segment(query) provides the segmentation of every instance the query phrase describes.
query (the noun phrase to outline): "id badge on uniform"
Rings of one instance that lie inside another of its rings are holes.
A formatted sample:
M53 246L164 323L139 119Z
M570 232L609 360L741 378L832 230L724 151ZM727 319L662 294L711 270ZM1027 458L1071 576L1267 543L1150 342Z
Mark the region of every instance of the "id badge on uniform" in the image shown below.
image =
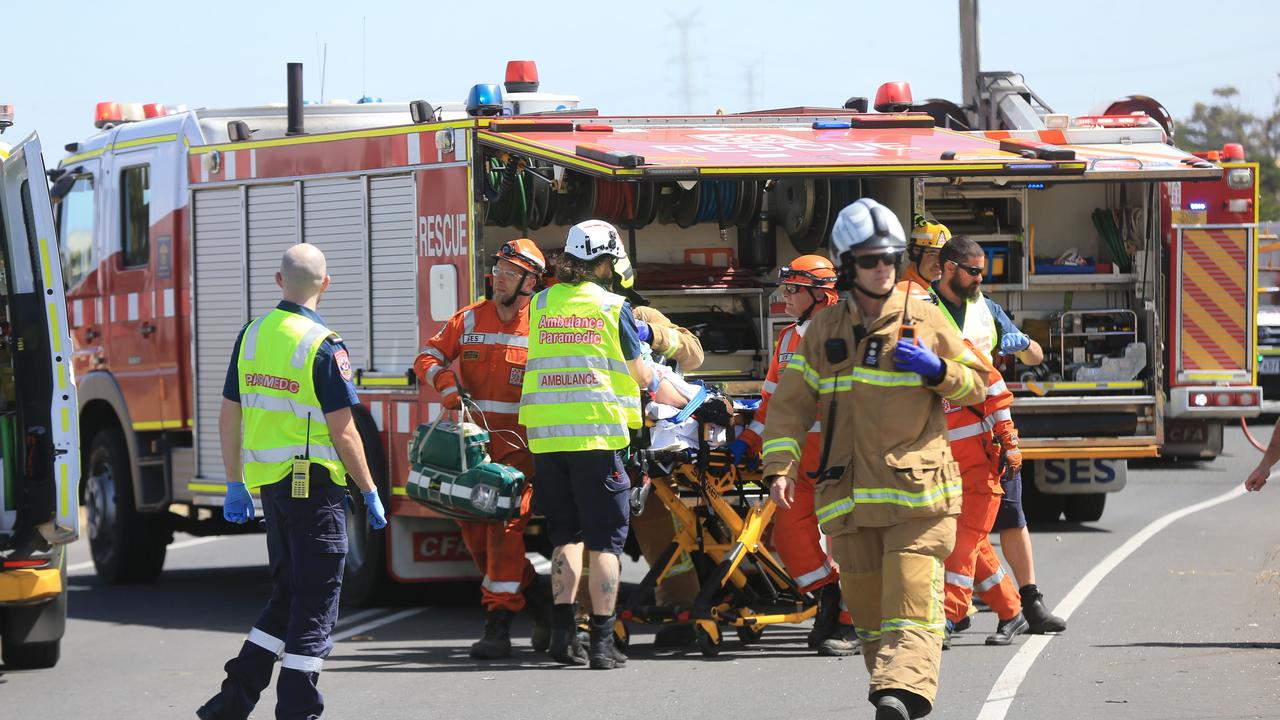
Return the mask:
M306 458L298 457L293 460L291 483L291 497L297 499L305 499L309 497L309 475L310 461Z

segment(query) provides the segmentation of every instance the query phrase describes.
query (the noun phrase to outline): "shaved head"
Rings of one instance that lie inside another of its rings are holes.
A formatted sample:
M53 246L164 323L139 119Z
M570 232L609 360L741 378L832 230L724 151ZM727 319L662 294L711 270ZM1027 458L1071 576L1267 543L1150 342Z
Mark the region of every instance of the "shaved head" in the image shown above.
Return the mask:
M325 256L317 246L307 243L300 243L291 247L283 254L277 279L285 299L302 304L320 295L327 286L328 276Z

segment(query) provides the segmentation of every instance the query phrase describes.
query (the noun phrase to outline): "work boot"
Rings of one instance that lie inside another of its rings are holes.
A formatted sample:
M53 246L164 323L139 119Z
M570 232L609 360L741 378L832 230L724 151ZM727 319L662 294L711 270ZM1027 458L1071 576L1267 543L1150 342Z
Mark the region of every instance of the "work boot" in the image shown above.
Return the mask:
M661 627L655 634L654 643L655 647L674 648L682 648L692 645L697 641L693 624L669 624Z
M197 717L201 720L247 720L249 713L233 711L226 708L226 704L221 694L213 697L196 711Z
M810 648L819 649L825 640L833 636L839 624L839 617L841 610L841 593L838 583L831 583L820 588L817 592L818 608L814 618L814 625L807 638L807 643Z
M470 647L470 657L479 660L494 660L506 658L511 655L511 649L510 628L514 613L509 610L497 608L486 611L485 623L482 638Z
M986 638L985 645L1002 646L1011 644L1014 638L1028 630L1029 624L1022 612L1010 618L999 622L995 633Z
M860 644L854 626L845 624L838 624L834 633L819 644L818 651L819 656L834 657L845 657L858 654L860 650Z
M575 607L573 603L555 603L552 609L552 619L549 652L552 658L559 663L569 665L586 665L588 656L579 641L575 619Z
M968 630L971 626L971 616L966 616L954 624L953 633L960 633Z
M912 720L928 715L932 708L929 702L921 696L907 690L895 688L878 692L872 695L871 700L876 708L875 720Z
M606 615L598 615L592 614L590 621L590 649L589 656L591 669L613 669L625 665L627 658L621 651L616 648L614 634L615 618L614 614Z
M551 628L551 620L553 600L549 583L545 576L538 575L536 579L527 586L523 592L527 609L532 617L531 644L534 651L539 652L546 652L550 646Z
M1062 618L1052 614L1043 603L1043 597L1036 585L1031 584L1020 588L1023 612L1029 624L1029 632L1035 634L1042 634L1052 632L1063 632L1066 628L1066 621Z

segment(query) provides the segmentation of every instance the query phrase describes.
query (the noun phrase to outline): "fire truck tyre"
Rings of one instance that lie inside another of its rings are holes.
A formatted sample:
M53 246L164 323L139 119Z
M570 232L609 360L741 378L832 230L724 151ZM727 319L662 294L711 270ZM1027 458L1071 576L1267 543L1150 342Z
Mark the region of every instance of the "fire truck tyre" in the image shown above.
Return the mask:
M124 438L117 428L104 428L96 433L89 444L84 475L84 504L87 510L90 548L97 575L108 583L154 580L162 571L168 543L173 539L166 515L139 513L135 508L130 464Z
M386 536L390 529L374 530L369 525L365 505L360 492L349 482L352 499L351 510L347 516L348 552L346 558L341 600L346 604L355 607L367 607L388 600L396 585L388 574ZM362 442L371 473L384 507L391 510L391 495L387 461L375 422L364 406L356 406L352 411Z
M67 595L64 571L64 588L61 594L50 601L34 605L8 607L0 611L0 656L6 669L46 669L56 665L60 656L60 642L65 630L67 611Z
M1067 521L1075 523L1092 522L1099 520L1103 514L1107 497L1107 493L1090 493L1088 494L1070 495L1065 498L1065 516Z

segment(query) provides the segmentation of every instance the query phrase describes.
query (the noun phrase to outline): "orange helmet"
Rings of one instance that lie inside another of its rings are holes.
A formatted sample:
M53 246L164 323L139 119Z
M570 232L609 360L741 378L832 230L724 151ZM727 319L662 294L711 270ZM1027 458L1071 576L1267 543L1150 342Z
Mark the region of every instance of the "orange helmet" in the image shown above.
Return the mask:
M543 254L532 240L525 238L520 238L504 243L495 256L495 260L505 260L539 276L546 273L546 263Z
M808 287L824 290L834 290L837 278L837 273L831 261L825 257L817 255L805 255L797 258L790 263L779 268L779 278L782 284Z

